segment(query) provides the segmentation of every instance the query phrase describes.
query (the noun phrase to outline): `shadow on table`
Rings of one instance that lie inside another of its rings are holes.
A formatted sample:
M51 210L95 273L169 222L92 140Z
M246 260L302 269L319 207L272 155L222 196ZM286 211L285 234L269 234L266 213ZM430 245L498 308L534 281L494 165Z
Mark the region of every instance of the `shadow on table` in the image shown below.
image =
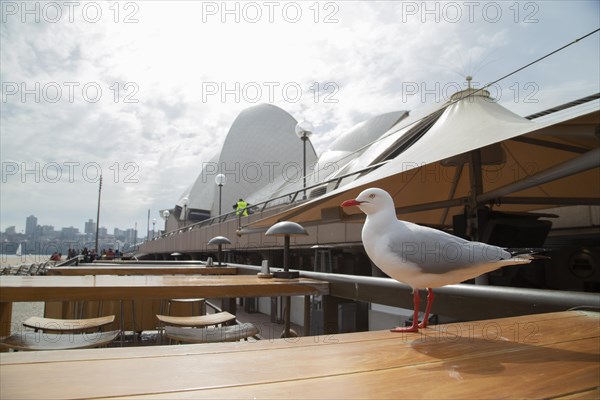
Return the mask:
M543 367L543 363L554 362L564 363L569 362L583 362L597 364L600 360L600 355L586 352L582 346L582 352L570 350L553 348L547 346L555 346L560 343L540 345L522 343L505 340L490 340L479 338L460 337L452 339L430 340L426 341L418 340L411 342L411 346L415 351L440 360L443 364L438 368L454 372L458 378L463 373L467 374L486 375L496 374L505 370L505 364L517 363L522 364L538 364Z

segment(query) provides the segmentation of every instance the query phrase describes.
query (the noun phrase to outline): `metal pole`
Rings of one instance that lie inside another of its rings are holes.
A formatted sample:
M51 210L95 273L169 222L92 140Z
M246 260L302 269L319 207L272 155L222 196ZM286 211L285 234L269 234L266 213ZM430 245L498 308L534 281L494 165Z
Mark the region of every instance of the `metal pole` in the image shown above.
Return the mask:
M290 307L291 309L291 297L289 296L285 296L284 299L284 328L283 337L287 338L291 336L290 334L291 320Z
M221 204L222 197L222 185L219 185L219 215L223 214L222 213L222 207L221 209L222 203Z
M471 188L471 193L468 206L467 225L467 234L471 239L476 241L480 240L479 224L479 213L480 207L477 202L477 198L483 191L482 165L481 158L481 149L475 149L469 155L470 165L469 172ZM475 283L481 285L486 285L490 282L487 274L484 274L475 278Z
M536 186L540 186L544 184L595 168L600 165L600 149L596 148L585 153L575 158L555 166L542 171L534 175L524 177L523 179L508 184L504 186L489 192L480 194L476 197L479 203L484 203L500 197Z
M303 329L304 335L302 336L309 336L310 334L311 329L310 325L311 319L312 306L311 301L311 296L309 295L305 295L304 298L304 324Z
M289 257L290 241L290 237L289 235L285 235L284 240L284 271L288 272L289 270Z
M99 186L98 200L97 211L96 229L95 246L95 251L97 255L98 253L98 244L99 226L100 206L101 199L102 179L102 175L100 175Z
M150 209L148 209L147 218L147 234L146 241L148 241L149 240L150 232L149 226L150 222Z
M283 300L284 313L283 317L284 321L284 326L283 337L287 338L290 337L291 315L291 296L284 296L282 300ZM284 235L284 271L289 272L289 264L290 242L290 235Z
M308 138L305 132L302 137L303 145L303 189L304 187L303 196L303 200L307 199L306 194L306 142Z
M472 240L479 240L479 228L478 215L479 205L476 198L483 192L483 186L481 157L481 153L479 149L475 149L469 155L470 167L469 172L471 191L467 218L468 234Z

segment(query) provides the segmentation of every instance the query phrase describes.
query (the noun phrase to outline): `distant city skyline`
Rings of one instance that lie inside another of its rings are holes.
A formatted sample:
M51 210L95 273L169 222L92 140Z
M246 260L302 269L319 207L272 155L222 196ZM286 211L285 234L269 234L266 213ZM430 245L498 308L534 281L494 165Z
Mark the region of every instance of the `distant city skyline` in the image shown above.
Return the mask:
M90 249L97 247L99 251L111 248L115 249L126 250L133 248L140 241L148 239L145 234L139 237L137 229L131 228L124 229L114 228L110 231L103 226L96 230L96 224L90 219L84 222L85 232L74 226L56 227L52 225L44 225L43 219L39 219L32 214L25 218L26 230L17 230L13 224L0 231L0 254L16 254L18 247L23 252L29 254L51 254L55 252L67 254L68 249L75 249L79 251L86 247Z
M25 229L21 228L17 225L11 225L4 227L0 232L7 234L14 234L33 235L38 227L52 227L55 232L60 232L66 229L77 229L78 232L84 234L90 234L95 235L96 225L95 220L89 219L83 222L84 229L81 229L72 225L59 227L49 224L37 223L42 220L32 214L25 218ZM115 227L111 229L101 225L99 230L103 230L107 233L104 235L108 235L108 232L113 232L111 235L116 231L124 232L130 229L135 230L135 227L127 227L124 229L121 227Z

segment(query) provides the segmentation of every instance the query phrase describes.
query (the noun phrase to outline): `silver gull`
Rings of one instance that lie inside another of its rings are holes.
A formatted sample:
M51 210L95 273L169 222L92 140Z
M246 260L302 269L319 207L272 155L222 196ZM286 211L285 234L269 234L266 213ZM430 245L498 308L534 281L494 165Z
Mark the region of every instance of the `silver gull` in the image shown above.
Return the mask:
M478 242L469 241L442 231L397 219L393 198L385 191L378 188L370 188L361 192L355 199L344 201L342 207L356 206L367 215L362 231L362 240L366 253L377 266L389 276L412 287L413 291L414 312L412 326L393 328L392 332L418 332L418 329L426 327L434 297L433 288L459 283L505 266L529 263L533 257L529 255L515 255L503 248ZM419 289L428 289L427 304L423 321L418 323L419 304L420 302Z

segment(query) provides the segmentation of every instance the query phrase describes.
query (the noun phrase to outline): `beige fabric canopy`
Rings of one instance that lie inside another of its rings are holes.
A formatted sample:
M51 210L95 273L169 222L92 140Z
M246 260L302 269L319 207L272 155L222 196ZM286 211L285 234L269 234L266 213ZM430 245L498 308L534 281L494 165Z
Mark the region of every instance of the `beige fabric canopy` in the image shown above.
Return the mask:
M362 220L365 216L357 209L343 210L338 206L343 200L354 197L367 187L380 187L393 195L399 218L422 224L447 227L452 225L452 216L463 213L466 205L472 208L489 204L494 210L511 212L538 210L567 205L600 205L600 108L597 100L581 108L532 121L514 114L489 98L486 92L472 93L465 91L456 94L437 121L416 143L377 169L320 197L270 217L253 222L246 229L267 227L279 221L289 220L308 225L339 221Z

